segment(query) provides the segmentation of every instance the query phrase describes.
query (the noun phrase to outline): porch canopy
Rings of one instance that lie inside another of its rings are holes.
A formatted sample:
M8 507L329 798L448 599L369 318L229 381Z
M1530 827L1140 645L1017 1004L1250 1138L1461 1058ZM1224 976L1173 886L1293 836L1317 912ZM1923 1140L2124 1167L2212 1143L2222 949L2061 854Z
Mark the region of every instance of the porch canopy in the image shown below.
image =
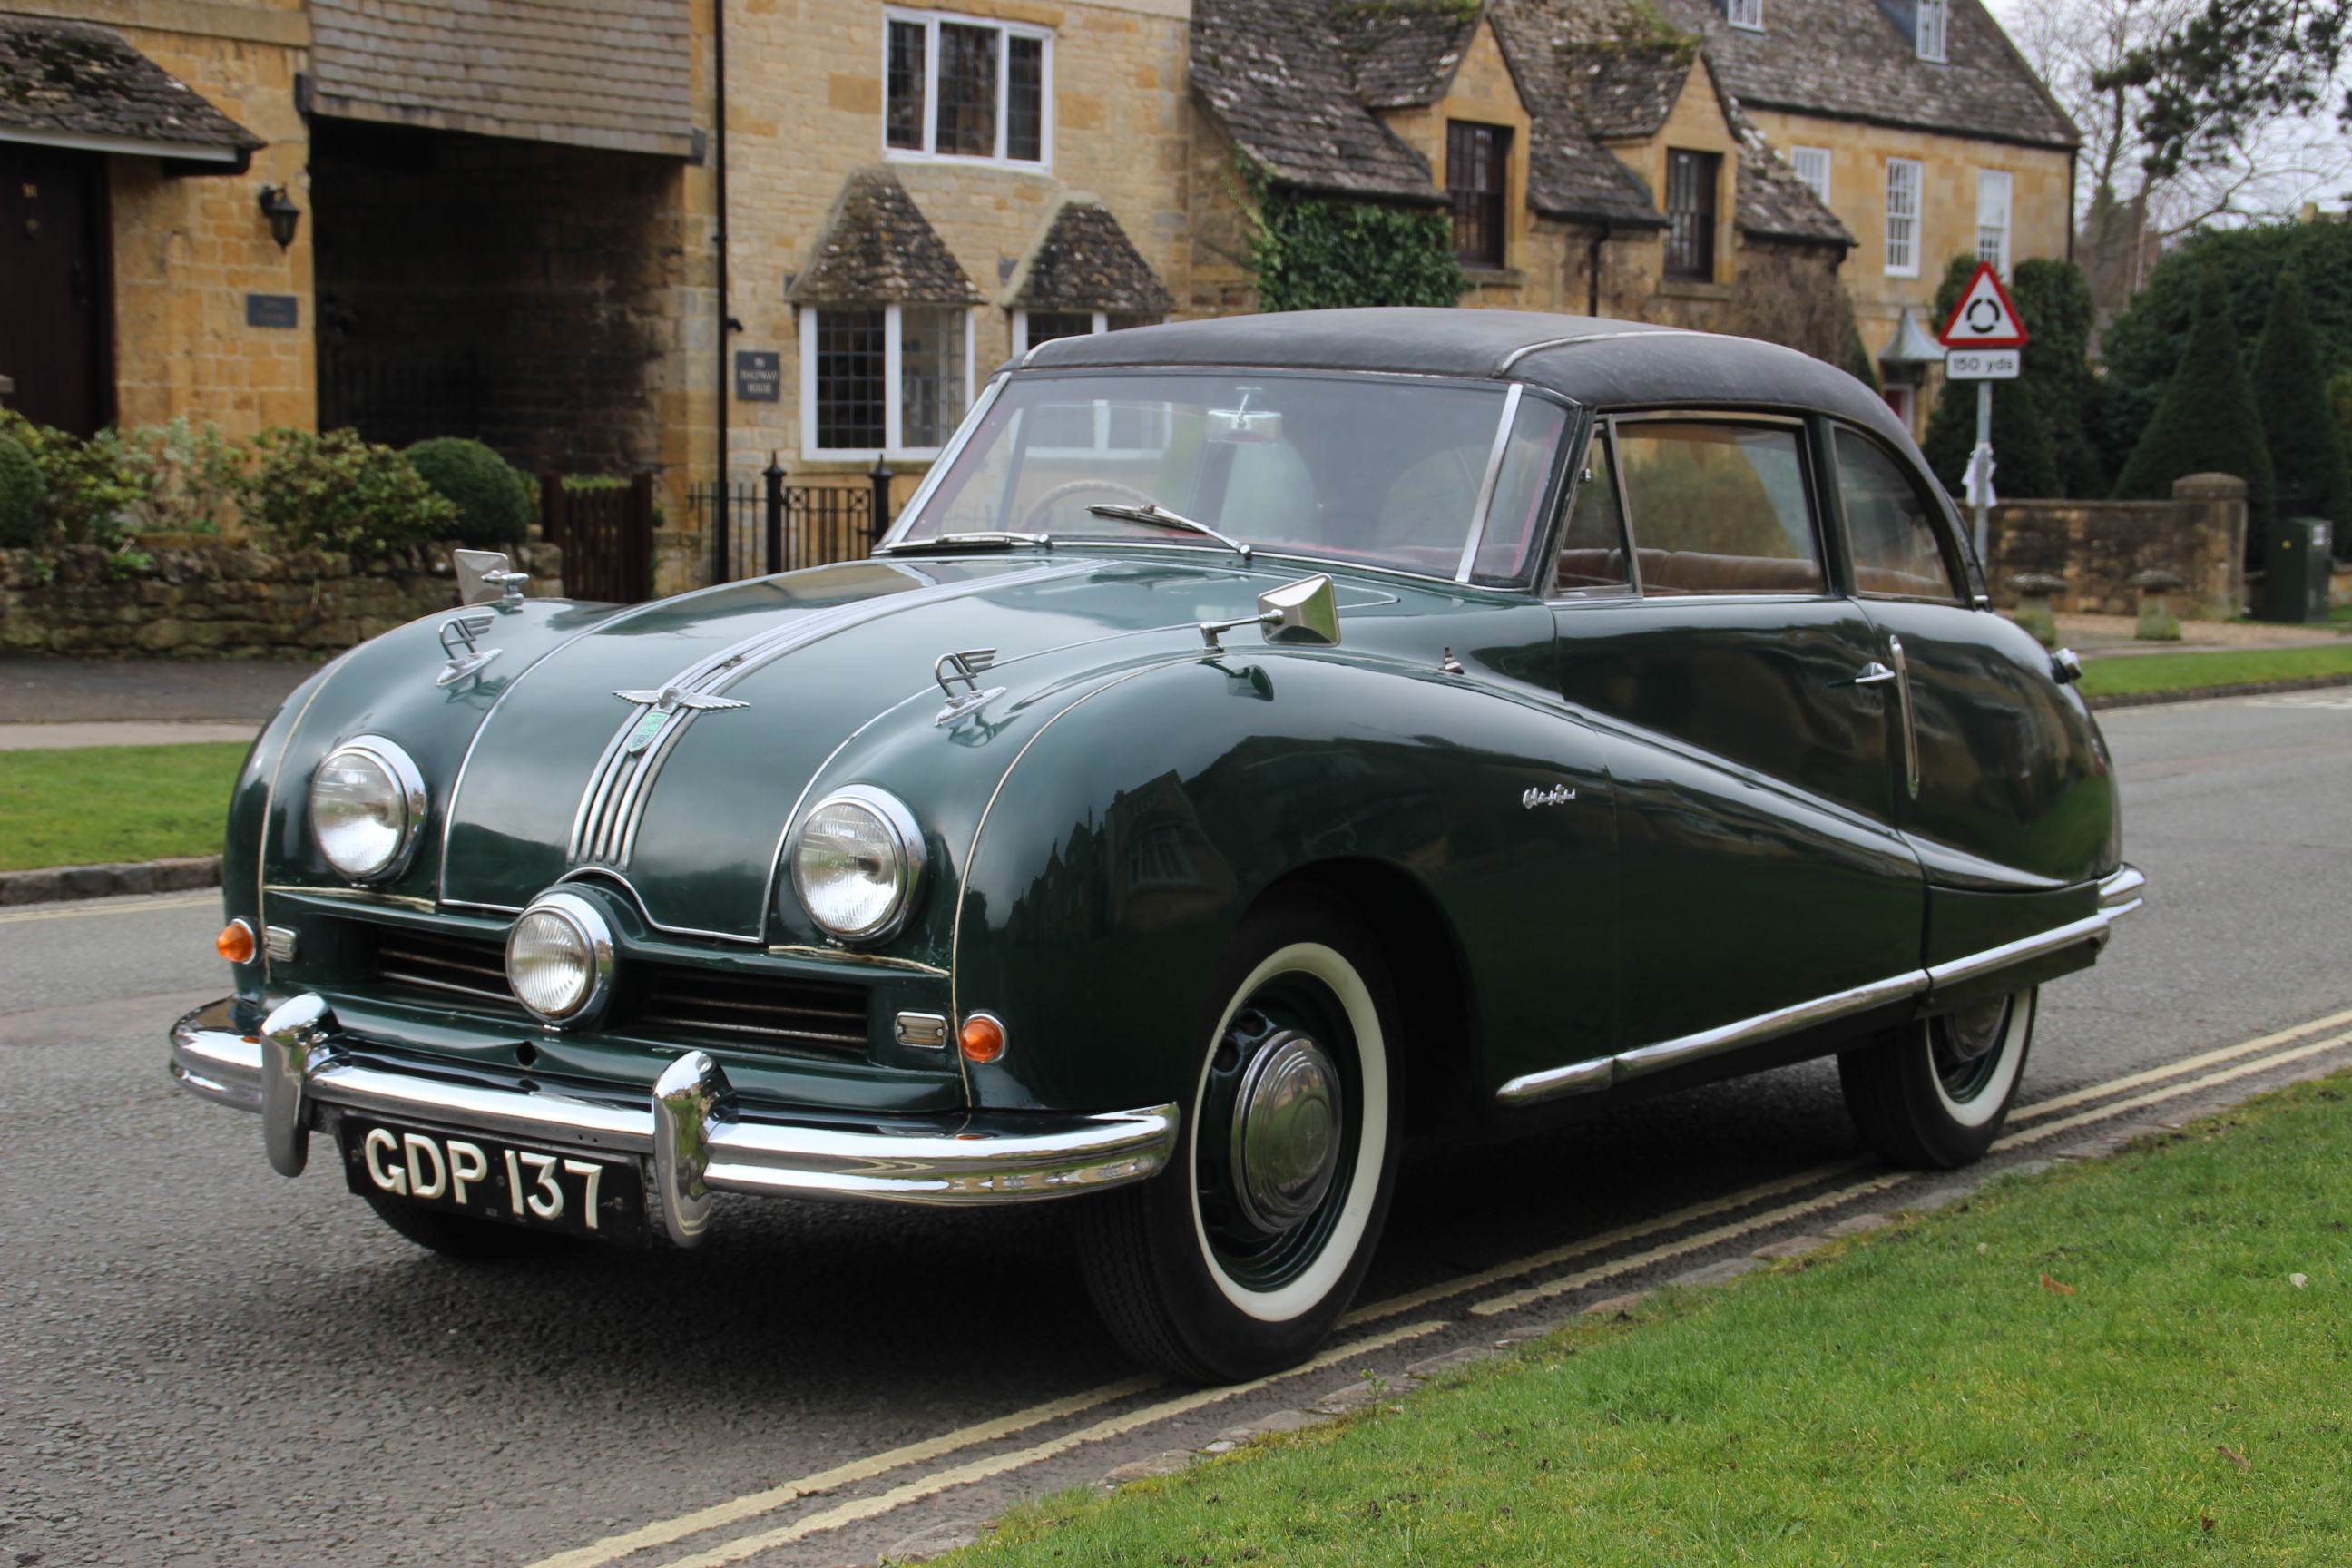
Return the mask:
M0 15L0 142L87 152L152 155L169 160L183 173L241 174L248 167L252 152L267 144L109 29L86 24Z

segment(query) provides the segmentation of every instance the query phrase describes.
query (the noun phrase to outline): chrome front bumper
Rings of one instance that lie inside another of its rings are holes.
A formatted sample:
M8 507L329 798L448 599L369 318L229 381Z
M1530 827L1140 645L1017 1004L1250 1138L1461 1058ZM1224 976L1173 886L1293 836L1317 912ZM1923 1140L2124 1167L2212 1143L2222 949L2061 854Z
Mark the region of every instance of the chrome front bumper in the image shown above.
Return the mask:
M266 1149L275 1168L290 1176L303 1169L315 1102L394 1119L646 1157L667 1230L682 1246L698 1240L708 1221L710 1193L721 1191L830 1201L875 1201L942 1205L989 1205L1055 1198L1145 1179L1166 1168L1175 1150L1180 1108L1171 1104L1097 1115L982 1111L907 1131L818 1125L737 1105L720 1068L705 1053L691 1050L672 1062L649 1096L584 1096L484 1080L463 1081L390 1064L339 1033L331 1010L308 994L277 1008L256 1035L237 1029L226 998L185 1016L170 1031L170 1075L182 1089L206 1100L263 1114Z

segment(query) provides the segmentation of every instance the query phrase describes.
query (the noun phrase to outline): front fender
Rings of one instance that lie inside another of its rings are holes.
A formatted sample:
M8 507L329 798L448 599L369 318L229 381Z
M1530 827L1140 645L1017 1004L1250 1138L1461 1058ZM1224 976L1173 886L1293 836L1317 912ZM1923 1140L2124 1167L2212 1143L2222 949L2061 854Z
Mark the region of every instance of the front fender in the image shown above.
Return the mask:
M1000 1063L968 1069L977 1105L1071 1108L1187 1100L1205 1031L1226 999L1205 994L1209 975L1245 910L1276 882L1339 862L1376 861L1427 889L1454 929L1457 952L1425 959L1466 965L1468 1071L1487 1081L1609 1047L1613 804L1599 742L1572 716L1482 682L1360 656L1266 648L1161 662L1093 687L1035 732L1000 780L973 836L951 915L956 1016L986 1010L1004 1020L1010 1047Z

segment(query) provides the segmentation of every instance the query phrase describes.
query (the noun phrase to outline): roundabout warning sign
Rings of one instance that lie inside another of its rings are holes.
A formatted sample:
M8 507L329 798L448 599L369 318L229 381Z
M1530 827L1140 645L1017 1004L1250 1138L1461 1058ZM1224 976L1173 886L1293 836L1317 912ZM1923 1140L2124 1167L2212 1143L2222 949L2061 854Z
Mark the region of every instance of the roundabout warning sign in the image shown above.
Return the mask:
M1980 380L2014 378L2020 373L2019 352L2030 338L1992 264L1980 261L1937 338L1948 349L1946 374L1953 379Z

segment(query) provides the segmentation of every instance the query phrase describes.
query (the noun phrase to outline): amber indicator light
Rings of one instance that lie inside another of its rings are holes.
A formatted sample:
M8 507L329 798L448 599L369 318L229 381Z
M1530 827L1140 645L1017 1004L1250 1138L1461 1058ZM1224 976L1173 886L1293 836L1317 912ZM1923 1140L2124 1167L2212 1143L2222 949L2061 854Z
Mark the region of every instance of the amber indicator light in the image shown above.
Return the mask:
M1005 1047L1004 1029L999 1021L985 1015L976 1015L966 1021L959 1035L960 1048L966 1058L977 1063L993 1062L1003 1055Z
M251 962L257 950L256 937L252 927L241 919L231 921L216 937L215 947L221 957L233 963L246 963Z

